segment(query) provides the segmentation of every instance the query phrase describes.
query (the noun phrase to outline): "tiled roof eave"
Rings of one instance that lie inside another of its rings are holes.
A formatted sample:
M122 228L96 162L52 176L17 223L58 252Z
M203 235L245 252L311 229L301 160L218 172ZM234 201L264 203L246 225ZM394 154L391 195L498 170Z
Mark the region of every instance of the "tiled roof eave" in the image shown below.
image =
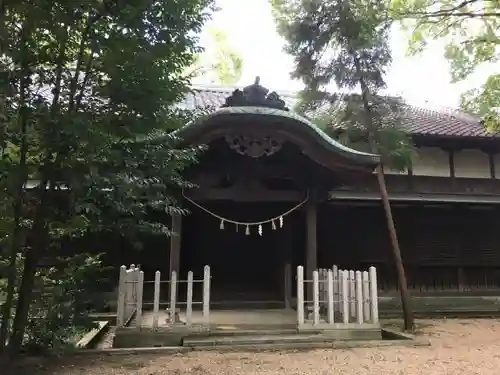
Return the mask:
M305 118L293 112L271 108L263 107L243 106L245 107L228 107L220 108L205 116L189 123L175 132L174 135L184 140L188 143L198 135L208 130L207 128L213 125L216 120L225 117L250 116L279 117L282 121L269 121L269 126L279 126L285 122L296 131L313 139L321 146L328 150L337 154L344 158L373 168L380 163L380 155L367 153L352 149L334 140L311 122ZM241 121L231 121L231 128L241 126Z

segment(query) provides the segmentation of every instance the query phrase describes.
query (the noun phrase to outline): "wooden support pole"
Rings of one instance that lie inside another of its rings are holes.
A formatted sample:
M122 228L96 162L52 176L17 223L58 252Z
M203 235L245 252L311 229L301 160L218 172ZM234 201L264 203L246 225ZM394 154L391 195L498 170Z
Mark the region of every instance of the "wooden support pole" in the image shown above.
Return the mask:
M284 276L284 290L285 308L287 309L291 308L292 292L292 267L291 263L287 262L285 265Z
M313 271L317 270L317 206L314 200L314 196L311 196L312 200L308 201L306 205L306 230L307 234L306 251L306 272L305 279L311 279ZM306 297L307 301L313 301L313 287L312 283L308 283L307 288Z
M414 325L414 317L411 302L411 297L408 290L406 277L402 259L401 252L394 222L391 209L382 165L377 166L376 173L385 214L389 231L392 247L393 255L396 267L403 311L404 317L404 325L406 330L412 330Z
M179 275L180 259L181 244L182 222L182 215L173 214L172 217L171 229L174 233L170 240L169 268L169 275L172 275L173 270Z

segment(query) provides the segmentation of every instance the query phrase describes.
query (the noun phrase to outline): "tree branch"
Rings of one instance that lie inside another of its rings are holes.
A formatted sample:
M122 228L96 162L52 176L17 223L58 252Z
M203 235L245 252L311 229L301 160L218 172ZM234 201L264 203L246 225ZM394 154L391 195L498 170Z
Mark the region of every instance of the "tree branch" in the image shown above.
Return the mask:
M400 12L396 10L395 12L402 16L409 16L415 18L447 18L451 17L462 18L479 18L500 17L500 12L492 12L468 11L462 10L472 4L480 2L477 0L464 0L456 6L445 9L435 10L437 11L418 11Z

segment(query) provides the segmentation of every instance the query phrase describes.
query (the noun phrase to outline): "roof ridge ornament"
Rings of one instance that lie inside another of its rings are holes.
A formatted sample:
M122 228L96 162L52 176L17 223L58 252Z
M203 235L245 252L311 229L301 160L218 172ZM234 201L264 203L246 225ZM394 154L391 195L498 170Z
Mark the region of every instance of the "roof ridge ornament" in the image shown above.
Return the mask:
M238 89L234 90L230 96L226 98L225 103L222 107L235 107L250 106L265 107L288 111L289 111L285 103L275 91L269 93L268 89L260 85L260 78L258 75L255 79L254 84L244 87L243 90Z

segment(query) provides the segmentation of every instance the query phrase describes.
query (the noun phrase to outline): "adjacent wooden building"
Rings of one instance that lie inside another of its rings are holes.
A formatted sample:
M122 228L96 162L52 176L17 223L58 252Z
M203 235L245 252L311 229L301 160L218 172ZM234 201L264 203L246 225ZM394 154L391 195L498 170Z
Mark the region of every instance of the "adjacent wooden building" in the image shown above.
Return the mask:
M377 266L381 293L395 291L397 283L389 236L374 171L379 162L379 156L347 148L292 111L295 100L293 95L270 93L257 83L241 90L221 87L195 87L183 104L186 108L210 106L216 109L209 115L177 131L186 144L205 144L209 146L198 164L187 171L188 177L199 186L183 192L183 205L190 210L189 216L173 218L173 227L180 235L172 238L168 261L169 269L183 272L200 270L209 263L212 270L212 301L286 301L294 299L294 271L297 265L305 265L308 272L319 267L327 268L335 264L342 268L359 269ZM478 118L442 108L426 109L409 106L402 127L412 136L419 153L411 168L403 172L386 170L386 180L410 289L415 293L460 292L464 293L493 291L500 287L500 137L486 131Z

